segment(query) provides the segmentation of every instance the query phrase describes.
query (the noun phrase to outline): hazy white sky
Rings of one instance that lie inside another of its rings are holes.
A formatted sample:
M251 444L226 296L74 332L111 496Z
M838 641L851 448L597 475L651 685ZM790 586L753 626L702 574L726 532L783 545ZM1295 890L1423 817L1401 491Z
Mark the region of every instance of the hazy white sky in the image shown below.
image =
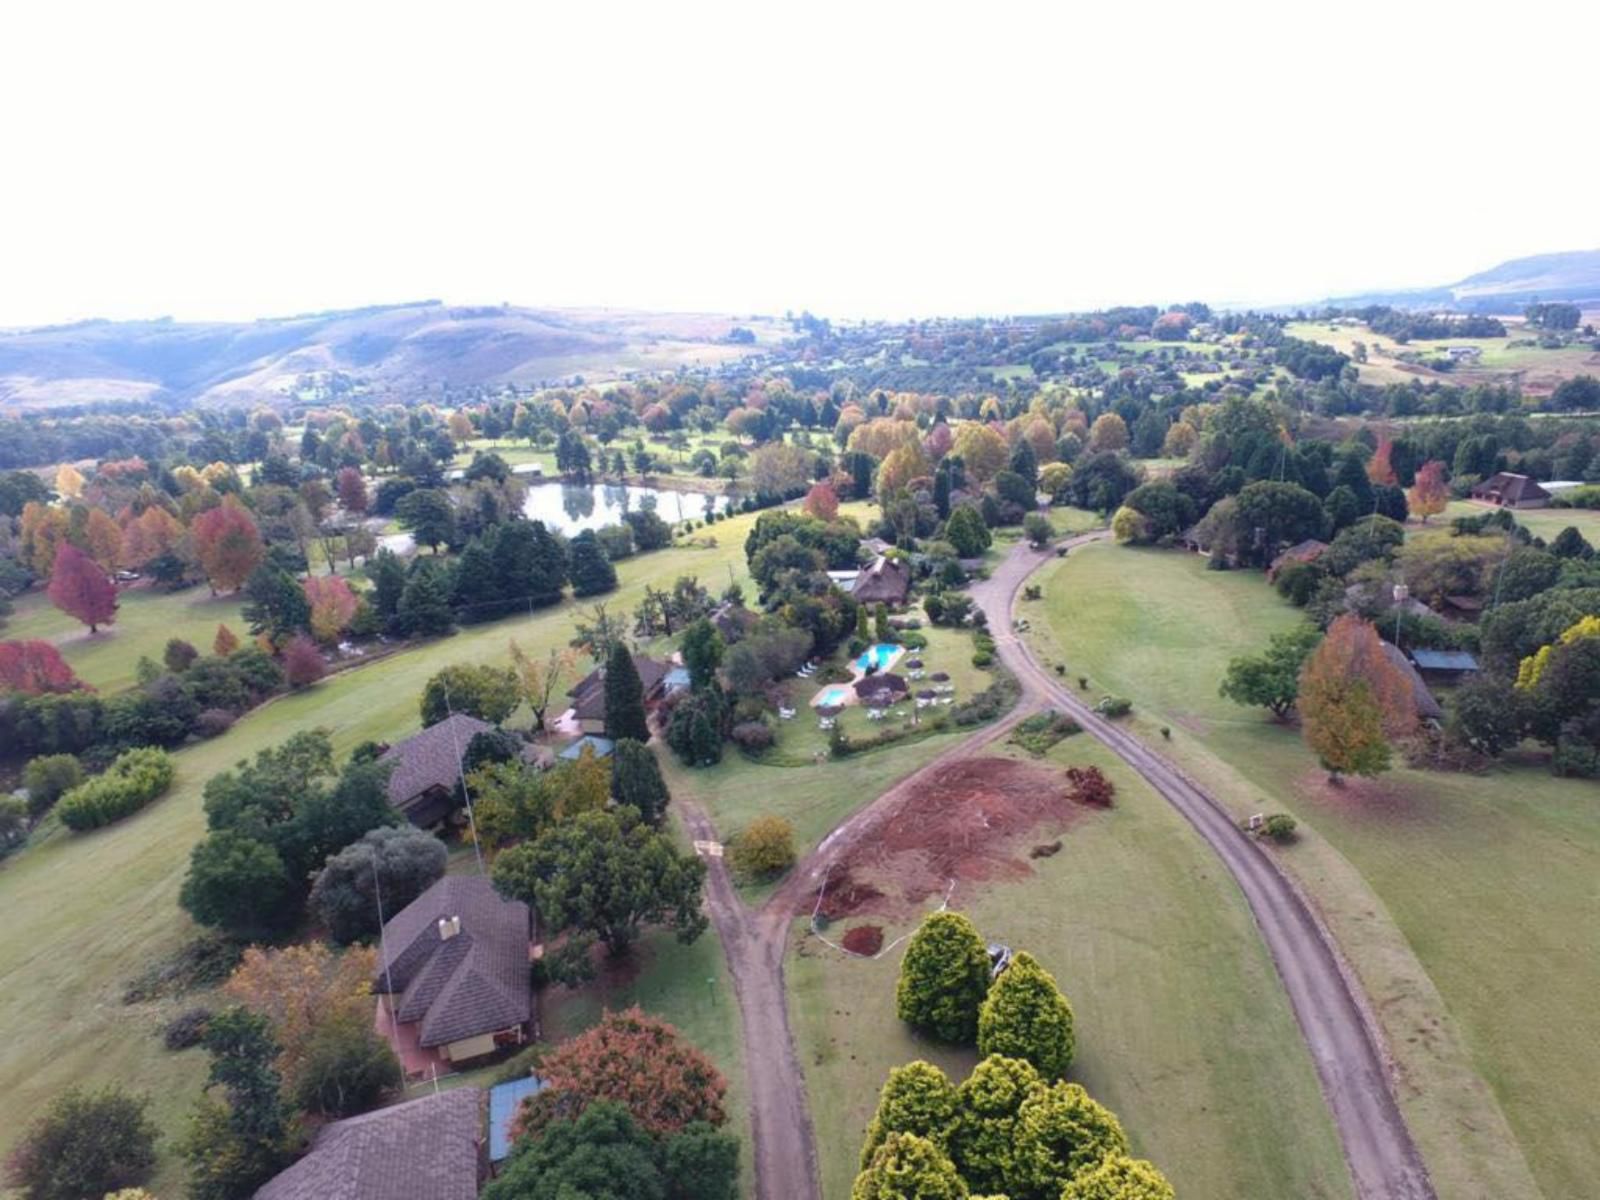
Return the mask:
M0 326L103 316L247 317L408 299L773 312L804 307L834 316L1037 311L1131 302L1305 299L1370 286L1443 283L1519 254L1600 246L1600 167L1593 86L1600 2L1514 7L1424 3L1256 4L740 4L170 3L6 4L0 20Z

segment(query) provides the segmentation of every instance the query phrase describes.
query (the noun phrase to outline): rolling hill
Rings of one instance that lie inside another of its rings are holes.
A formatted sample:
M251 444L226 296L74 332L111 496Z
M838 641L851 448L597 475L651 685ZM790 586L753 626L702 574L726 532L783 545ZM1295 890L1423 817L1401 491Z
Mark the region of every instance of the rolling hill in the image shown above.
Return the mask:
M1321 303L1349 309L1378 304L1402 308L1419 308L1515 315L1533 301L1568 301L1586 308L1600 308L1600 249L1543 254L1510 260L1446 286L1361 294L1325 300Z

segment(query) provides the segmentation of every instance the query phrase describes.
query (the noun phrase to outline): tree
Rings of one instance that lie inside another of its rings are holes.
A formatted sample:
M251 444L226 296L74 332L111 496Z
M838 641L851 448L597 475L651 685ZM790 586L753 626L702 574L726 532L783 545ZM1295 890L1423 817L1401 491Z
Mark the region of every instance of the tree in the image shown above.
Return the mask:
M930 1140L910 1133L893 1133L876 1150L870 1162L858 1175L852 1187L851 1200L967 1200L969 1191L948 1155Z
M1398 482L1395 470L1391 461L1394 449L1394 442L1387 435L1379 436L1378 443L1372 456L1366 464L1366 473L1369 481L1376 486L1395 486Z
M554 698L565 684L575 675L576 655L570 648L551 647L543 661L537 661L528 657L514 639L509 642L509 651L520 686L521 697L529 706L534 716L534 729L542 731L545 727L545 717Z
M1299 692L1300 674L1307 658L1321 640L1321 635L1314 625L1302 624L1290 630L1272 635L1266 650L1261 655L1236 657L1230 661L1218 694L1242 705L1267 707L1278 721L1284 721L1293 708Z
M1175 1191L1162 1174L1149 1161L1132 1159L1124 1155L1114 1155L1103 1161L1100 1165L1073 1178L1061 1194L1060 1200L1175 1200Z
M912 1134L927 1139L943 1150L958 1113L957 1091L943 1071L927 1062L918 1060L891 1070L880 1095L877 1109L869 1126L860 1157L861 1169L867 1168L881 1145L893 1134Z
M991 986L979 1012L977 1043L980 1055L1004 1055L1029 1061L1047 1081L1063 1078L1073 1058L1075 1047L1073 1011L1052 977L1027 951L1017 953Z
M483 1189L480 1200L654 1200L668 1200L666 1183L658 1163L658 1143L634 1121L622 1105L604 1102L591 1105L574 1119L552 1122L541 1138L520 1138L498 1176Z
M251 575L245 590L247 598L242 613L252 634L264 634L276 644L306 630L310 624L311 608L305 591L292 575L269 562L263 562Z
M202 1098L182 1150L190 1168L189 1196L194 1200L244 1200L281 1169L289 1158L290 1117L281 1099L281 1079L273 1065L279 1050L266 1019L237 1006L212 1016L203 1042L212 1057L207 1087L223 1089L226 1105L208 1095Z
M1024 518L1023 523L1024 534L1034 548L1044 548L1054 536L1054 529L1049 520L1042 514L1029 512Z
M428 636L450 633L454 625L454 616L450 602L450 592L444 572L429 560L417 564L407 580L397 607L396 620L400 630L414 636Z
M307 687L323 678L327 673L329 666L314 642L304 634L295 634L285 645L282 654L285 679L291 688L296 690Z
M976 1191L1004 1194L1025 1169L1024 1149L1019 1136L1019 1119L1024 1102L1044 1084L1035 1069L1024 1060L994 1055L984 1058L958 1089L959 1113L949 1139L950 1153L962 1178Z
M696 1122L715 1127L725 1123L726 1082L708 1056L683 1039L677 1028L635 1007L619 1012L606 1012L594 1026L558 1046L540 1061L539 1073L548 1085L519 1114L519 1133L537 1135L553 1121L574 1119L595 1103L608 1102L621 1105L641 1128L656 1137L670 1137Z
M199 651L190 643L178 638L172 638L167 641L163 653L163 662L169 672L182 675L199 657Z
M1562 382L1553 392L1548 405L1556 411L1575 411L1592 412L1600 409L1600 379L1590 375L1579 375Z
M442 842L430 833L412 828L381 827L370 831L326 860L312 887L309 903L331 938L344 945L379 931L379 908L387 916L398 912L443 877L449 856Z
M231 830L218 831L196 844L191 853L190 868L180 891L179 904L200 924L219 929L239 938L268 938L295 915L295 887L277 850L262 841Z
M1587 560L1593 557L1595 552L1593 547L1576 526L1566 526L1549 545L1550 552L1560 559L1569 560Z
M1419 515L1425 524L1429 516L1444 511L1449 499L1449 490L1445 479L1446 465L1440 460L1430 460L1417 469L1412 486L1408 493L1410 511Z
M81 498L85 484L84 475L69 463L64 463L57 470L54 483L55 491L68 500Z
M735 1200L738 1194L739 1146L737 1138L702 1122L688 1125L683 1132L666 1140L663 1168L668 1188L669 1200Z
M1409 733L1416 720L1415 701L1408 678L1385 657L1373 626L1350 613L1337 618L1317 649L1309 656L1301 673L1299 702L1304 739L1330 774L1330 782L1337 783L1340 774L1376 775L1389 767L1390 747L1386 737Z
M367 565L367 574L373 585L371 598L373 607L381 619L387 623L393 623L397 620L401 599L407 584L405 566L393 551L385 548L379 550Z
M121 564L123 553L123 541L122 530L110 515L98 508L76 509L73 514L85 513L81 530L75 540L83 551L108 575L115 571Z
M617 803L637 810L644 821L652 825L659 825L670 799L670 793L662 775L659 763L654 754L646 745L630 738L623 738L616 743L611 759L610 780L610 795Z
M1125 505L1139 512L1146 520L1145 531L1148 539L1157 541L1177 536L1193 523L1197 515L1194 500L1167 480L1159 480L1138 486L1122 500Z
M830 483L824 481L813 485L807 493L803 503L803 509L807 514L820 520L831 522L838 516L839 498Z
M749 879L766 880L779 876L792 867L796 859L793 829L789 822L778 816L764 815L756 818L738 833L729 849L729 858L736 872Z
M336 475L336 489L340 504L347 511L353 514L364 514L368 507L368 496L365 480L359 468L353 467L344 467Z
M1319 537L1324 533L1326 520L1322 505L1315 494L1296 484L1270 481L1258 481L1243 488L1236 498L1234 517L1241 553L1248 561L1264 565L1275 556L1280 546Z
M1009 461L1009 452L1005 439L991 427L975 422L962 423L956 435L951 450L952 455L959 457L972 483L977 486L985 484L999 471L1005 468Z
M48 590L49 599L56 607L89 627L91 634L96 633L99 626L114 623L118 606L116 589L104 570L85 554L70 543L63 543L57 550Z
M1522 694L1507 680L1496 675L1484 674L1471 679L1455 690L1447 729L1453 741L1495 758L1515 747L1523 738L1526 724Z
M1091 452L1118 452L1126 449L1129 442L1129 431L1123 418L1115 413L1109 412L1097 417L1090 429L1088 447Z
M222 504L197 515L190 526L195 554L214 594L220 591L238 591L265 558L265 548L255 521L233 497L226 497Z
M330 1117L346 1117L374 1107L384 1094L401 1088L404 1078L401 1066L388 1042L378 1035L371 1019L364 1013L346 1013L321 1021L309 1035L297 1079L290 1086L298 1107Z
M322 576L307 576L302 585L309 607L309 626L314 637L324 645L332 645L350 624L359 606L359 601L347 581L335 575Z
M977 509L969 504L961 504L953 510L946 524L945 539L949 541L961 558L980 558L992 541L992 536Z
M84 688L53 643L35 639L0 642L0 694L15 693L26 695L73 692Z
M699 618L685 630L681 645L681 651L684 663L689 672L691 687L698 690L710 684L716 677L716 671L724 659L725 646L721 635L709 619Z
M1035 1089L1020 1105L1017 1115L1018 1155L1009 1185L1014 1200L1056 1200L1063 1185L1115 1155L1127 1154L1129 1146L1127 1137L1115 1114L1094 1100L1079 1084L1061 1082Z
M585 530L572 539L570 546L570 574L574 597L586 597L615 590L618 583L616 572L593 530Z
M456 536L456 516L447 491L431 488L423 488L413 491L400 500L395 509L396 520L401 527L411 533L416 542L427 545L436 554L440 545L454 540Z
M1500 602L1511 602L1528 599L1542 593L1555 585L1561 574L1561 560L1551 553L1531 546L1522 546L1512 551L1501 565L1494 583L1495 593Z
M613 646L607 661L604 678L605 718L605 736L615 741L627 738L646 744L650 737L642 683L630 653L624 645Z
M498 726L514 712L522 698L519 676L512 669L481 665L456 664L442 669L428 680L421 698L420 713L423 726L428 727L443 721L452 713L469 715Z
M50 810L63 795L83 782L84 776L81 765L75 755L63 753L35 757L28 762L23 771L22 782L28 793L27 812L35 818Z
M7 1186L17 1188L27 1200L96 1200L109 1192L137 1185L151 1177L156 1161L155 1145L160 1132L148 1116L149 1096L130 1094L114 1086L94 1093L75 1088L61 1094L27 1127L4 1164Z
M272 949L250 946L221 990L228 998L266 1020L278 1051L273 1065L292 1092L298 1088L312 1036L324 1023L344 1017L358 1017L370 1023L371 983L377 968L377 954L373 948L357 947L334 953L322 942Z
M535 905L549 934L571 933L600 939L614 956L627 952L646 924L670 925L684 944L693 942L707 927L701 904L706 865L692 854L679 854L670 838L646 826L633 810L624 808L611 812L585 812L546 831L533 842L503 851L493 866L494 887L505 896Z
M239 648L239 638L227 625L219 623L212 647L213 654L220 658L226 658Z
M962 914L946 911L927 916L910 940L902 963L897 988L897 1013L901 1020L938 1039L955 1044L973 1044L977 1035L979 1009L990 985L990 966L985 944L970 920Z

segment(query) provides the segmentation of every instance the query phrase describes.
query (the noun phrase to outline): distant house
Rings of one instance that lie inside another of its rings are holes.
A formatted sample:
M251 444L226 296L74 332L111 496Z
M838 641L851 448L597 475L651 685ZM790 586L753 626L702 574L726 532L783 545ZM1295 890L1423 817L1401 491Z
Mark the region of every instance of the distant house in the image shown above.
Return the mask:
M1463 651L1446 651L1427 649L1418 649L1411 652L1411 659L1425 680L1430 680L1442 684L1454 684L1478 672L1480 666L1473 654Z
M483 1093L477 1088L464 1087L432 1094L327 1125L316 1136L310 1152L255 1191L254 1200L473 1200L488 1172L482 1120Z
M1328 548L1328 544L1317 539L1307 539L1284 551L1272 560L1267 572L1268 581L1274 580L1281 569L1290 564L1306 564L1316 561Z
M572 717L581 731L587 733L604 733L606 720L605 693L605 668L601 666L594 669L569 691ZM633 655L633 662L641 680L647 707L657 704L664 695L666 678L672 664L655 660L643 655Z
M899 560L880 555L874 562L859 573L851 590L853 597L860 602L872 604L883 603L891 607L899 607L905 605L911 582L911 571L909 565Z
M1407 679L1412 689L1417 716L1424 721L1440 721L1444 716L1444 711L1413 664L1402 651L1389 642L1381 640L1380 645L1385 656Z
M1549 503L1549 493L1529 476L1499 471L1472 488L1471 495L1474 500L1509 508L1543 508Z
M444 822L457 805L456 794L460 776L459 756L464 755L474 735L494 729L489 723L466 714L455 714L386 750L379 761L394 763L387 785L389 803L418 828L431 828Z
M483 1057L503 1046L520 1045L530 1037L533 1014L530 968L533 926L528 904L502 899L486 876L448 874L387 922L383 930L380 960L372 988L379 997L379 1024L400 1042L402 1061L422 1074L432 1062L451 1064Z

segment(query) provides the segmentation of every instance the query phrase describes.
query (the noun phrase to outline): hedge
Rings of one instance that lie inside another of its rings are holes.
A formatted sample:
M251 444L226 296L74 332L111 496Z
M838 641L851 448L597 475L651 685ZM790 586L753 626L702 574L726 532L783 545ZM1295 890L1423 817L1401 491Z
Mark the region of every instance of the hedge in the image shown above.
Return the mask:
M128 751L119 756L106 771L66 793L56 808L63 823L76 832L104 826L134 813L165 792L172 784L175 774L174 759L165 751L151 746Z

